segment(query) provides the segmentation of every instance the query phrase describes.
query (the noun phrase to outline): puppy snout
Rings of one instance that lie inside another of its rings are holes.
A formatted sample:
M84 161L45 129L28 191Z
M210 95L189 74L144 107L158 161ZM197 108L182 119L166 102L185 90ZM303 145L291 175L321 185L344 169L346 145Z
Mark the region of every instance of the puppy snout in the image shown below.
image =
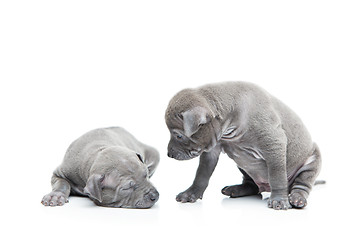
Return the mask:
M173 158L175 158L175 152L173 148L171 147L168 148L168 154L167 152L168 157Z
M149 192L146 197L146 198L155 203L159 198L159 194L157 190L152 190L154 191Z

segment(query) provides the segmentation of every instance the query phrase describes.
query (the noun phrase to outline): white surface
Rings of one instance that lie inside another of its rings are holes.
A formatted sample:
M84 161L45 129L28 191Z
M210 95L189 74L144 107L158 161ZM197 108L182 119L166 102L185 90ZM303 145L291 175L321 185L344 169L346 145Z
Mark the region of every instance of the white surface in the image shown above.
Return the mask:
M163 239L227 238L312 239L331 237L354 239L357 235L359 158L359 100L360 60L359 1L246 1L117 1L0 1L0 97L1 195L2 237L48 239L78 238L87 239ZM253 197L238 199L228 199L219 192L226 185L241 183L241 176L232 160L222 155L203 200L193 204L180 204L175 201L176 194L186 189L193 180L198 160L182 162L167 158L166 151L169 134L164 121L164 112L171 97L181 89L224 80L243 80L257 83L282 100L300 115L320 147L323 157L323 168L319 178L327 181L327 185L315 187L304 210L276 211L266 208L266 201ZM145 210L114 209L97 207L89 199L72 197L66 206L53 208L40 205L41 197L51 190L50 179L52 171L59 165L70 142L90 129L115 125L123 126L140 140L157 148L161 155L160 165L152 180L160 193L160 199L153 209Z

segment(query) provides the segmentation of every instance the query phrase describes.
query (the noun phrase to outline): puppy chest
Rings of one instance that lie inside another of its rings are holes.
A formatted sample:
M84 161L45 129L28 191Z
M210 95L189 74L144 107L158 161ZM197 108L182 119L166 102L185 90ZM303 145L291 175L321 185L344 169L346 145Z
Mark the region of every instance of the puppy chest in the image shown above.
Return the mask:
M228 143L226 144L222 144L223 152L227 154L228 156L234 160L239 161L244 161L244 163L248 162L254 164L261 164L265 163L263 153L262 155L261 150L255 147L247 145L241 144L232 143Z
M230 144L223 145L223 150L230 158L234 160L239 167L243 169L253 178L255 182L259 183L264 182L268 183L268 174L267 165L260 150L250 146Z

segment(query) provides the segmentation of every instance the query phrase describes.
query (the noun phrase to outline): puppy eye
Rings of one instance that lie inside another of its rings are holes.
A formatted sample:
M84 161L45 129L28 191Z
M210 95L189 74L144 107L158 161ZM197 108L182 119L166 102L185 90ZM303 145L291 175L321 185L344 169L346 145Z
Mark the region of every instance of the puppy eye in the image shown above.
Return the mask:
M179 140L183 139L183 135L179 132L177 131L173 131L172 134Z
M124 191L132 189L135 185L135 182L134 181L130 181L127 186L122 189L122 190L126 190Z
M183 115L180 113L176 114L176 115L179 119L183 120Z

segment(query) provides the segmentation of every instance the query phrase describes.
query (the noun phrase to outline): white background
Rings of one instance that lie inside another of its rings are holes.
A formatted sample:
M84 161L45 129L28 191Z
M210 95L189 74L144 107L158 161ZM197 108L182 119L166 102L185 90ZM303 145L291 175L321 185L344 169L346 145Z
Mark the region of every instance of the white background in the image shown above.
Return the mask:
M168 1L14 1L0 1L0 84L1 208L1 238L62 239L66 238L99 239L218 239L223 238L311 239L335 237L354 239L358 237L359 197L359 125L360 35L360 5L358 1ZM325 179L328 184L314 187L305 210L275 211L267 208L266 201L255 197L229 199L220 193L223 186L241 183L241 175L232 160L222 155L202 201L192 204L182 204L175 201L175 195L191 185L199 160L179 162L166 156L169 134L164 121L164 113L168 102L175 93L184 88L228 80L243 80L256 83L285 102L299 114L323 153L323 167L319 179ZM144 210L102 208L94 205L89 199L72 197L69 203L62 207L51 208L40 205L41 198L51 190L50 179L52 172L60 163L67 147L75 139L91 129L118 125L124 127L140 140L157 148L161 156L161 162L152 180L160 193L160 199L152 209Z

